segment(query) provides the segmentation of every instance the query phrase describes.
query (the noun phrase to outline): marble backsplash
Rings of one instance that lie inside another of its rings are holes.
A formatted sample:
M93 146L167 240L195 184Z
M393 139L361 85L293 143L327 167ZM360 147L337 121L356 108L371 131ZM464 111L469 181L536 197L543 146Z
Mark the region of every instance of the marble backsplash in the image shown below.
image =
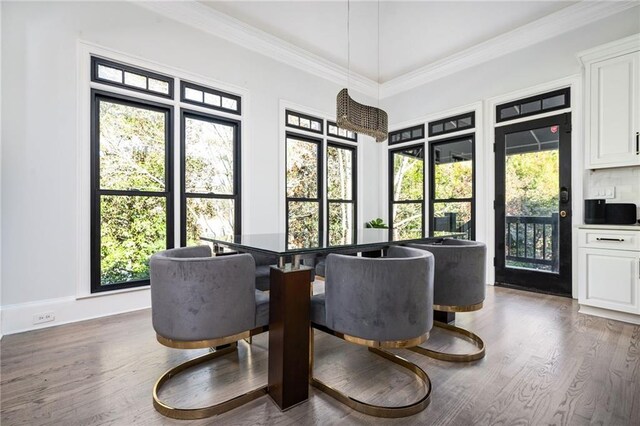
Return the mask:
M606 200L607 203L635 203L638 208L638 217L640 217L640 165L633 167L625 167L605 169L591 170L586 172L584 184L584 198L601 198L594 195L593 189L600 187L615 187L615 198Z

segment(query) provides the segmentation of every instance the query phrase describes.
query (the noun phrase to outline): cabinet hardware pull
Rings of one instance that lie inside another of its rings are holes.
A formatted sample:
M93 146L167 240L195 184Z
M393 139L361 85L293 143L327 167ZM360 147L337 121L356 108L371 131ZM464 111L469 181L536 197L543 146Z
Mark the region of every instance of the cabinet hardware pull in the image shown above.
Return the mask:
M636 132L636 155L640 155L640 132Z
M596 240L599 241L611 241L620 242L624 242L625 240L621 238L605 238L597 237Z

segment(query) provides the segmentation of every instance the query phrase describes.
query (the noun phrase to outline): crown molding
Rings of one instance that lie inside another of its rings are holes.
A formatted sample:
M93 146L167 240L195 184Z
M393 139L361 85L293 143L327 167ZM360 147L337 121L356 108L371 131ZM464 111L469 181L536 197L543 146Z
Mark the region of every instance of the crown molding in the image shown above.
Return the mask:
M538 43L639 5L638 1L613 1L609 2L581 1L537 20L428 65L417 69L382 84L380 90L381 98L389 97L450 75L465 69L475 66Z
M400 76L381 84L354 72L350 72L350 89L375 98L387 98L519 50L637 6L639 1L594 1L584 0L511 31L498 36L440 60ZM176 2L164 1L142 2L131 0L135 4L173 20L180 22L236 44L344 87L349 71L345 68L283 40L193 0Z
M206 6L196 1L174 1L133 1L133 3L161 15L239 45L245 48L330 81L344 87L349 75L350 89L375 98L378 96L378 83L353 71L349 73L348 69L309 52L290 43L249 25L237 19Z

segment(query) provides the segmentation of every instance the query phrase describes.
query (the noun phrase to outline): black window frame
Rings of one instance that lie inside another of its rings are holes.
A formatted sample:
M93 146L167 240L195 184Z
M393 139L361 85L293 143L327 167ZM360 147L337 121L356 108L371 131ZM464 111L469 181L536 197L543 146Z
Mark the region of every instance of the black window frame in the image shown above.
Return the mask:
M90 161L91 190L90 198L91 202L90 225L90 281L92 294L110 291L146 286L150 284L150 280L137 280L101 286L101 261L100 254L101 242L100 199L101 195L141 196L165 198L166 202L166 248L174 248L174 177L173 148L174 106L91 88L91 122ZM101 100L164 112L167 118L165 129L165 191L111 190L101 190L100 185L100 161L99 157L100 147L99 104Z
M233 94L208 87L198 84L182 80L180 81L180 101L184 103L195 105L201 107L238 115L242 115L242 110L241 97ZM221 97L221 105L220 107L203 102L194 101L186 98L185 94L187 88L203 92L203 97L205 93ZM237 109L226 108L222 106L222 98L227 98L235 100L237 103Z
M388 138L388 145L395 145L404 143L423 139L426 137L425 132L425 128L424 124L414 126L397 130L389 133ZM403 138L402 135L405 132L409 131L413 135L413 130L421 130L422 135L418 136L411 136L408 138ZM394 139L397 135L401 135L398 141L394 141Z
M470 112L466 113L448 117L443 119L432 121L428 123L428 129L429 137L434 137L475 128L475 110ZM456 127L452 129L445 130L445 122L456 121ZM470 124L459 127L460 120L470 118ZM432 129L438 125L442 125L442 131L437 132Z
M469 235L469 240L475 240L476 236L476 154L475 150L476 146L475 136L475 132L469 134L430 141L429 146L429 236L433 238L435 230L434 204L440 203L471 202L471 223ZM460 141L465 141L471 139L472 149L472 198L466 198L436 199L435 196L435 160L436 158L435 151L438 146Z
M289 202L317 202L319 210L318 246L323 246L324 230L324 217L323 212L324 208L324 188L323 147L323 139L304 135L296 132L291 132L287 131L285 134L285 216L286 223L285 232L285 244L288 248L289 242ZM287 186L288 175L287 171L288 157L288 138L301 140L305 142L314 143L317 145L317 161L316 165L317 169L317 198L290 197L287 193L288 184Z
M295 111L289 109L285 109L285 127L287 127L304 131L322 135L325 135L324 129L325 129L324 123L324 119ZM316 130L311 128L306 128L298 125L290 124L288 119L290 115L295 116L299 118L303 118L320 123L320 130Z
M326 123L326 133L327 137L333 138L337 138L345 140L356 143L358 142L358 133L348 130L354 134L354 138L351 138L334 133L330 133L329 126L334 126L339 129L337 123L327 120Z
M329 203L347 203L352 204L353 218L352 241L357 241L357 217L358 205L357 201L358 197L357 190L357 180L358 172L357 164L358 146L327 139L325 151L328 151L329 147L334 147L340 149L350 150L352 155L352 196L351 200L335 199L329 199L328 192L324 203L326 204L327 218L329 218ZM330 243L330 227L328 221L327 223L325 240L328 247ZM325 179L327 191L329 183L328 180L329 176L328 169L329 162L327 157L327 171L325 174Z
M397 204L418 204L418 200L403 200L395 201L393 187L394 189L394 155L395 153L410 149L422 149L423 153L423 171L422 188L423 194L422 198L419 202L421 205L421 236L425 237L425 198L426 172L425 168L426 164L426 148L425 143L421 143L417 144L409 145L388 150L388 209L389 237L392 241L394 228L393 219L393 207Z
M241 181L241 149L242 145L241 140L241 121L233 119L182 108L180 115L180 246L187 246L187 215L186 206L188 198L225 199L230 199L234 200L234 235L240 235L242 230ZM186 193L186 134L185 129L186 119L190 117L204 121L231 126L234 126L234 148L233 159L234 163L233 190L233 194L197 193Z
M501 104L496 106L495 115L496 113L496 122L499 123L526 117L529 117L559 110L569 108L571 107L571 88L569 87L564 88L520 99ZM501 111L512 107L530 103L536 101L540 101L540 109L538 110L525 113L519 113L505 118L501 118ZM543 106L543 100L555 97L560 95L565 95L565 101L563 104L545 109Z
M174 78L172 77L132 66L122 63L112 61L96 56L91 56L91 80L95 82L151 95L169 99L174 99ZM125 71L141 75L147 77L147 88L148 86L148 79L151 78L169 83L169 93L166 94L148 89L144 89L124 83L124 73ZM123 83L114 82L114 81L98 77L98 65L103 65L112 68L120 69L123 73Z

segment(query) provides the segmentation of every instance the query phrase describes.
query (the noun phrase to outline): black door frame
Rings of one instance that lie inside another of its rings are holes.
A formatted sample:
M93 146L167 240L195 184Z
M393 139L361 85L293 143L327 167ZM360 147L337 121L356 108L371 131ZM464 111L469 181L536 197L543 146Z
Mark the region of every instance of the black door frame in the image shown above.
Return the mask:
M494 260L496 285L508 286L526 290L572 297L572 220L571 197L572 192L571 183L571 112L507 125L495 128L495 202L494 206L495 220L495 256ZM566 188L569 195L568 199L559 201L559 212L566 211L566 216L559 215L559 273L542 272L533 270L512 268L505 268L505 138L506 134L550 126L559 125L559 188Z

